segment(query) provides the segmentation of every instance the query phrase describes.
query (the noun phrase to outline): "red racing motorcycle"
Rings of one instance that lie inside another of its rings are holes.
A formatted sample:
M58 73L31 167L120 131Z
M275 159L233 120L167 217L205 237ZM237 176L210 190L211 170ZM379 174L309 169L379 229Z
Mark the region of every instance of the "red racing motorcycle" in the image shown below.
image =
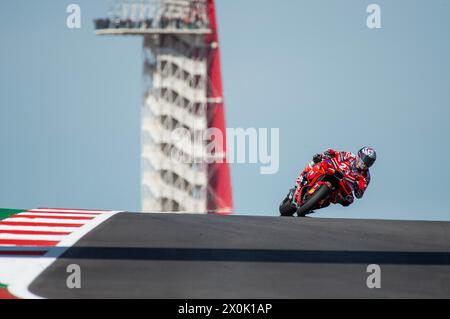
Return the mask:
M292 189L280 205L280 212L281 216L293 216L296 212L299 217L303 217L315 210L329 206L332 203L338 203L347 198L353 198L353 189L350 185L355 182L355 178L349 174L343 172L350 172L348 164L344 162L339 162L333 158L324 158L321 162L313 166L307 165L302 174L303 178L296 187Z

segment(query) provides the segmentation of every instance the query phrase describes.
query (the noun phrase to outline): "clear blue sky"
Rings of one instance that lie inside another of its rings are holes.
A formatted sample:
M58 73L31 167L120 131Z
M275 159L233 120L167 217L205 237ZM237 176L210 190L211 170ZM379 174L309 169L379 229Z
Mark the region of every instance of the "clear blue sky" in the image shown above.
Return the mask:
M450 153L450 48L449 23L450 2L443 0L350 1L330 0L217 0L228 127L280 127L281 141L281 166L278 174L262 176L257 165L232 164L235 205L237 214L275 215L280 201L312 155L330 146L342 150L355 151L365 143L378 150L379 159L372 171L372 183L365 197L347 209L335 206L316 215L327 217L352 217L450 220L449 171L447 164ZM106 15L106 1L16 0L0 3L0 179L0 207L29 208L40 206L101 208L133 211L139 209L139 116L142 92L141 81L141 38L97 37L93 34L92 18ZM66 29L66 5L77 2L82 8L82 30ZM380 4L382 12L382 30L369 30L366 26L366 6L371 3Z

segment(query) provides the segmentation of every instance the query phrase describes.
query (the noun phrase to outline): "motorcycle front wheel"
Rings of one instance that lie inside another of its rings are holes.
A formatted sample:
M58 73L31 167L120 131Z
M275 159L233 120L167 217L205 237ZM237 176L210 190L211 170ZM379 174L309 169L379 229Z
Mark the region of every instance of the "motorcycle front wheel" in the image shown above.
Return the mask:
M289 200L285 200L280 204L279 208L280 216L292 216L296 213L296 209L292 203Z
M293 189L291 189L286 197L282 202L279 207L280 216L290 216L292 217L296 212L296 207L292 202L295 191L294 187Z
M311 211L316 208L318 203L327 197L331 191L330 187L324 184L320 186L310 198L304 202L302 206L300 206L297 210L297 215L300 217L304 217Z

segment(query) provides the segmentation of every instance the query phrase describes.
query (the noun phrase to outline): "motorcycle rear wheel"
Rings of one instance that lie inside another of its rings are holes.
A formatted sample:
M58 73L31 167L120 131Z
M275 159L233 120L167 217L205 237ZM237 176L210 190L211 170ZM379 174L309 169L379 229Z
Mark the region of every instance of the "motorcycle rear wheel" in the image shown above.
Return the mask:
M324 184L320 186L310 198L301 206L297 209L297 215L300 217L305 217L309 212L318 207L316 207L319 202L328 196L331 190L330 187Z

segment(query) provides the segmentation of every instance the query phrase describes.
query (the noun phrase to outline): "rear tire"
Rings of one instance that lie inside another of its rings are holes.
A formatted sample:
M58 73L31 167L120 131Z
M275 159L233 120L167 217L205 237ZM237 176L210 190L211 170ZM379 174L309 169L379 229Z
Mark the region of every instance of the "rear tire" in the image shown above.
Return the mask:
M297 209L297 215L300 217L304 217L310 212L314 209L315 209L318 203L325 198L326 198L331 191L330 187L324 184L319 187L319 188L304 204Z

